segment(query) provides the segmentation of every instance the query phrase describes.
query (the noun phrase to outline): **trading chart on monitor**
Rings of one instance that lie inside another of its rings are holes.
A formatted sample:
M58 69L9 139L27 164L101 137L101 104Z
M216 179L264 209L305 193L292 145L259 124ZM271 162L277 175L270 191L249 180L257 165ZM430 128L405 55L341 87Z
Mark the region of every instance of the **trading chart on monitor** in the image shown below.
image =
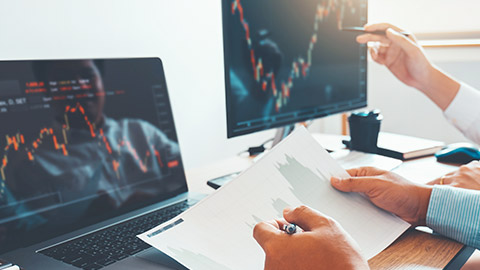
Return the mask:
M301 0L297 1L285 0L223 0L225 63L228 130L228 136L231 137L320 117L366 106L366 46L357 44L355 40L356 34L341 31L342 27L363 26L367 21L367 0Z

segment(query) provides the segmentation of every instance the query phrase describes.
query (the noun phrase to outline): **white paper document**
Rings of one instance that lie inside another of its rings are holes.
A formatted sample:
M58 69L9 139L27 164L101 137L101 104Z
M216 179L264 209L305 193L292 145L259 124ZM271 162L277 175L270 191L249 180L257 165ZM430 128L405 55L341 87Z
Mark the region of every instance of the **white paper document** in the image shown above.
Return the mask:
M403 162L400 160L375 154L346 150L339 150L329 154L345 169L349 169L361 167L365 167L372 166L383 170L390 171L400 166Z
M330 184L330 176L347 177L347 173L311 136L306 129L302 128L296 131L245 172L210 196L174 219L139 235L142 240L170 256L188 268L196 270L255 269L263 269L265 256L263 251L253 238L253 228L258 222L282 217L283 208L290 206L307 205L337 220L343 227L358 243L367 259L371 258L383 250L403 233L410 226L406 222L374 206L365 198L357 194L348 194L337 191Z

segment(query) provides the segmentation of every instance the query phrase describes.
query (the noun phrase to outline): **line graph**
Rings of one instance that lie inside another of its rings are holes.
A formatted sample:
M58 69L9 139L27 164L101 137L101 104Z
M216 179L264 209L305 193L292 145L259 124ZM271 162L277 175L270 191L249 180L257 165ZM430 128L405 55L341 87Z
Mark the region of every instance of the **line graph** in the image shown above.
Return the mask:
M276 74L272 71L265 71L264 64L262 58L257 58L256 53L251 36L251 28L246 18L245 12L241 0L232 0L231 7L231 12L234 17L238 13L240 22L245 32L245 40L248 46L253 75L254 80L259 84L261 91L270 91L275 104L275 111L279 113L283 106L287 105L291 96L291 92L295 85L295 81L299 79L307 79L312 65L314 52L319 39L319 25L332 16L336 16L336 22L338 30L342 29L346 11L356 14L356 9L353 4L353 0L328 0L322 1L317 5L314 18L313 30L306 53L302 56L299 56L292 61L291 68L288 78L277 78ZM280 84L280 89L276 86ZM280 83L276 83L278 79Z
M88 130L89 135L92 139L97 141L112 158L111 165L118 179L120 179L120 174L122 149L126 150L135 160L139 169L144 173L149 172L148 163L150 158L154 158L160 168L165 168L165 163L161 154L150 141L149 149L146 150L145 154L141 157L137 150L126 137L114 142L108 139L104 132L103 128L97 128L95 124L90 121L83 106L79 103L74 106L66 106L63 117L64 122L59 131L52 128L43 128L39 131L38 136L28 143L25 135L19 132L13 135L5 135L6 143L2 156L0 170L1 183L0 186L0 198L4 194L7 177L6 170L9 164L9 156L12 152L17 152L21 155L25 154L28 161L34 162L36 154L42 148L53 146L53 150L64 156L68 157L69 134L71 130L70 119L72 115L77 114L82 118ZM174 167L176 164L169 162L166 167ZM118 149L116 154L113 149ZM117 147L112 148L112 144Z

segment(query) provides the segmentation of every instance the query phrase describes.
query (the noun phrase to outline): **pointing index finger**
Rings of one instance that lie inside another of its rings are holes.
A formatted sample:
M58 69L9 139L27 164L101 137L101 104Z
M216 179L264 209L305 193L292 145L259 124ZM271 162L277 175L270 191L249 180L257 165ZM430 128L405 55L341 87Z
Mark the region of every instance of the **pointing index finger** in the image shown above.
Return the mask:
M382 44L389 45L391 44L391 40L389 39L385 36L382 35L368 34L369 33L358 36L356 39L358 43L364 44L370 42L381 42Z

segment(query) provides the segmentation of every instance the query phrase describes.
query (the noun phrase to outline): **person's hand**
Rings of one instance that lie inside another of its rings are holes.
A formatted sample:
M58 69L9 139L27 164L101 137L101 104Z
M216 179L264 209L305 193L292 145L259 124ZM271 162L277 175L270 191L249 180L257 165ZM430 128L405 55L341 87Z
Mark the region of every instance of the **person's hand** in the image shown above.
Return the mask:
M459 188L469 189L476 190L480 190L480 162L474 161L466 165L460 167L459 170L455 171L437 179L428 183L430 185L448 185Z
M364 44L372 42L377 45L369 49L373 60L378 63L385 66L401 81L407 85L417 88L425 94L443 110L446 109L458 92L461 84L441 71L430 62L426 56L424 51L412 33L408 37L400 33L405 31L397 27L387 23L365 25L366 32L382 31L386 31L386 36L366 33L357 37L357 42Z
M425 225L426 221L426 215L430 198L432 187L425 185L418 185L409 181L394 173L370 167L364 167L362 168L347 170L351 176L350 178L340 179L333 177L331 181L332 186L341 191L346 192L357 192L365 194L376 206L394 214L413 225Z
M364 44L375 41L377 46L370 48L370 52L373 60L378 63L387 67L399 80L408 85L422 90L426 88L432 73L434 69L432 64L427 58L423 50L418 44L412 33L407 37L400 33L405 31L397 27L387 23L382 23L378 24L365 25L365 31L369 32L380 31L386 31L386 36L371 34L364 34L357 37L357 42Z
M364 34L357 37L357 42L364 44L375 41L377 46L370 48L371 55L374 61L387 67L399 80L408 85L420 89L424 89L429 82L430 75L433 70L433 66L427 58L422 48L417 43L415 37L411 34L407 37L400 33L405 31L391 24L383 23L378 24L365 25L365 31L369 32L380 31L386 31L386 36L371 34Z
M294 209L284 209L284 216L285 220L279 220L268 222L262 222L256 225L253 232L254 237L266 253L265 270L289 270L294 269L301 270L306 269L310 270L333 269L369 269L367 262L360 254L358 245L342 228L336 221L312 209L305 206L301 206ZM295 224L300 227L303 231L290 235L281 230L287 222Z

